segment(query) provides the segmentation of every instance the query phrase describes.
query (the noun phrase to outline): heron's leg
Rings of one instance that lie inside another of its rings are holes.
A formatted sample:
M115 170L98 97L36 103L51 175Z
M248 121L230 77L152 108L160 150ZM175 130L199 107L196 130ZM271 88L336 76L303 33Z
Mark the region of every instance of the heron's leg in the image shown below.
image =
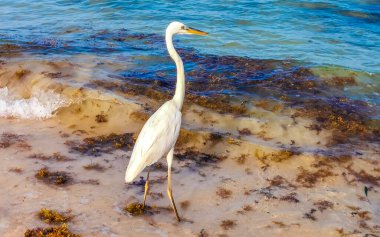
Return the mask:
M172 207L175 213L176 217L179 223L180 220L180 217L179 217L175 203L173 198L171 184L171 168L173 157L174 148L172 148L169 152L167 156L168 170L168 180L167 193L171 202Z
M144 200L143 203L143 210L145 207L146 199L149 189L149 179L150 167L148 167L148 171L147 178L145 184Z

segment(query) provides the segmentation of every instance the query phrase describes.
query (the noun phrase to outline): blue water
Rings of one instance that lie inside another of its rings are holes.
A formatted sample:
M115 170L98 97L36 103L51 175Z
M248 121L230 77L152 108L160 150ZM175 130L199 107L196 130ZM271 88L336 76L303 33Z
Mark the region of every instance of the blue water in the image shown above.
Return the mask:
M370 72L380 72L380 2L375 0L330 1L286 1L264 0L260 1L240 0L208 1L204 0L196 1L185 0L177 1L128 1L106 0L62 0L58 1L48 0L35 1L23 0L2 0L0 6L0 42L23 44L32 42L60 49L50 52L46 49L41 53L59 56L69 53L100 52L115 56L139 55L144 53L150 55L162 53L162 50L155 47L130 43L124 41L119 43L101 42L93 40L99 31L107 30L111 33L123 34L123 32L163 35L165 28L170 21L179 20L190 26L209 32L210 36L206 37L182 36L178 44L195 48L201 53L243 56L262 59L293 59L312 65L335 65ZM157 47L164 47L163 43Z

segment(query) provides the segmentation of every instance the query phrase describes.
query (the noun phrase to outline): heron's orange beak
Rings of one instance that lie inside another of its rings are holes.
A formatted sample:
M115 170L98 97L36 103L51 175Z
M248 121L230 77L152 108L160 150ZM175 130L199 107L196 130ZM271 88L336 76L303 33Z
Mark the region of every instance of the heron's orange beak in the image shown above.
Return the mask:
M207 34L209 33L205 32L192 28L188 28L187 31L188 34L193 34L200 35L204 36L205 35L209 35Z

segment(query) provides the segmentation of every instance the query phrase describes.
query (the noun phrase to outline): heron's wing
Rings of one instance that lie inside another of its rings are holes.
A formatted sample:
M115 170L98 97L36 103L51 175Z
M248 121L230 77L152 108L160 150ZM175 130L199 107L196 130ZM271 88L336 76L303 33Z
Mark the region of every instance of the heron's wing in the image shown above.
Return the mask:
M170 149L174 146L179 134L181 123L181 113L172 101L168 101L159 108L148 120L142 129L135 144L126 173L126 181L129 182L133 180L145 167L154 163L168 153Z

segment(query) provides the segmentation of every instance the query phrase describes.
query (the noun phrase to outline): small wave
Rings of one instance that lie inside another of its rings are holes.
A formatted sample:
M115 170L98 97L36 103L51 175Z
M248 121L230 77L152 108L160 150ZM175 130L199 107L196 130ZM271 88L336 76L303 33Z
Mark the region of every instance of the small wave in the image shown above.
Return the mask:
M67 106L71 103L66 99L60 95L50 90L48 91L33 91L31 97L27 99L21 99L13 98L9 92L7 87L3 87L5 88L0 88L0 117L12 117L24 119L44 119L52 117L55 110L62 107Z

